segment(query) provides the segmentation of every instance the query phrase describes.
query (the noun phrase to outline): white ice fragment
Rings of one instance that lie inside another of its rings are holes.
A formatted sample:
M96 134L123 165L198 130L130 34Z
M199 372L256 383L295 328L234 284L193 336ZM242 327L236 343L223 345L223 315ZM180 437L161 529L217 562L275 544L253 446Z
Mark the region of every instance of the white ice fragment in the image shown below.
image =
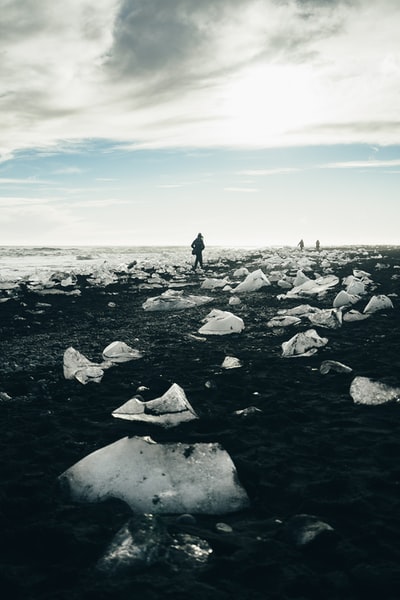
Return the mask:
M233 277L238 278L247 276L249 274L249 270L245 267L243 267L235 270L233 274Z
M197 332L201 334L212 335L225 335L235 333L240 333L244 328L244 323L241 318L228 311L223 311L218 309L214 309L204 318L205 324Z
M231 296L233 297L229 298L228 304L232 306L235 305L240 305L241 303L241 302L240 298L236 296Z
M286 327L297 325L301 323L301 319L299 317L287 315L282 315L280 316L276 316L271 319L267 322L267 327L271 328L275 328Z
M188 400L183 389L175 383L160 397L146 402L136 397L129 400L117 409L113 411L112 416L121 419L135 421L142 421L159 425L165 428L169 428L198 418L198 417Z
M309 320L312 325L332 329L339 329L342 325L342 314L341 309L332 308L334 309L322 309L317 312L309 314L308 317Z
M292 357L310 356L316 353L319 348L325 346L328 342L328 338L321 338L313 328L297 334L287 341L282 343L282 356L287 358Z
M343 321L347 322L351 322L364 320L370 317L370 314L363 314L358 311L354 309L352 309L344 314L343 317Z
M326 360L321 363L319 372L324 375L329 373L332 370L341 373L348 373L352 372L352 368L348 367L348 366L340 362L332 360Z
M237 358L232 356L226 356L221 366L222 368L227 369L232 369L241 367L242 365L241 361Z
M190 295L184 296L182 291L169 289L159 296L147 299L142 305L143 309L146 311L168 311L188 309L211 302L213 298L206 296L202 296Z
M77 379L80 383L85 384L91 381L92 382L99 383L104 375L104 370L99 366L89 360L82 354L71 346L65 350L63 358L63 371L65 379Z
M293 282L293 286L299 286L305 283L310 281L310 278L306 275L305 275L303 271L299 270L298 270L295 278Z
M385 403L394 400L398 401L400 398L400 388L392 387L381 382L374 381L366 377L357 376L353 380L350 387L350 394L356 404L377 405Z
M129 346L124 342L120 341L114 341L107 346L103 351L102 356L105 361L109 361L113 363L122 363L142 358L142 354L138 350L134 349Z
M221 514L241 510L249 505L248 496L238 480L236 469L228 453L218 443L150 443L139 437L125 437L88 455L59 476L62 487L72 500L80 502L95 502L114 497L125 501L136 513L169 513L173 514L192 513Z
M229 281L227 279L207 278L203 281L203 282L200 287L202 289L208 289L212 290L214 289L223 288L227 285L229 285Z
M393 304L391 300L388 296L384 295L375 295L377 296L372 296L368 303L364 309L364 314L369 314L374 313L381 310L393 309Z
M238 284L234 290L234 293L241 293L257 291L264 287L272 285L262 270L258 268L258 270L248 274L246 278L242 283Z
M349 293L344 290L341 290L336 296L333 302L333 307L336 308L350 306L356 303L360 300L360 297L356 295L352 294Z
M262 412L262 410L254 406L250 406L243 409L241 409L233 412L234 415L239 416L244 416L244 417L253 415Z

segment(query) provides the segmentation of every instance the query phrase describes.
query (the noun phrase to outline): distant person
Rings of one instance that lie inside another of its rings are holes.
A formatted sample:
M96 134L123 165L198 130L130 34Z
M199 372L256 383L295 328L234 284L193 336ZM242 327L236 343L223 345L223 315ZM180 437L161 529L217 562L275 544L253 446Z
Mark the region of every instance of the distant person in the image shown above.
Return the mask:
M195 261L193 268L193 270L197 270L196 269L199 264L202 269L203 267L202 253L205 247L204 241L203 237L201 233L199 233L192 243L191 246L192 250L192 254L196 256Z
M298 246L302 252L303 248L304 250L304 243L303 239L301 239L298 244Z
M316 249L319 253L320 249L320 241L318 240L316 240Z

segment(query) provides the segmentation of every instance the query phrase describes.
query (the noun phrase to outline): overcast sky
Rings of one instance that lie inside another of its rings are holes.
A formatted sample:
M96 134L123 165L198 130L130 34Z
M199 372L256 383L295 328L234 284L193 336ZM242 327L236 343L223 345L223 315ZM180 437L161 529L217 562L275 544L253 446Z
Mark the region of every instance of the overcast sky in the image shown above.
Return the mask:
M399 179L400 175L400 4L399 0L137 0L11 0L0 0L0 245L155 244L189 244L200 230L209 245L246 245L296 244L301 237L311 246L318 237L322 244L400 243Z

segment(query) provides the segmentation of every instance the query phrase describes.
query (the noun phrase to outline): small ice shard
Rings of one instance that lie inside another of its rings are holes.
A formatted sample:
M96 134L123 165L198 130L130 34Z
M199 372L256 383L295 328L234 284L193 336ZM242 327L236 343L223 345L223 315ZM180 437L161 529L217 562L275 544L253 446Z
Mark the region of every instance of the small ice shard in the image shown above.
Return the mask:
M97 563L96 568L101 571L111 575L120 574L122 571L143 569L161 561L166 552L166 547L170 540L165 526L160 517L150 514L135 515L117 532L102 558Z
M177 533L172 536L172 542L168 548L167 557L168 563L176 568L180 568L184 567L189 568L200 567L206 563L213 551L207 541L193 535L182 533Z
M233 369L241 367L242 365L241 361L237 358L232 356L226 356L221 366L222 368L227 369Z
M80 383L85 384L91 381L92 382L99 383L104 375L104 371L100 366L93 363L82 354L71 346L65 350L63 358L63 371L65 379L77 379Z
M139 437L125 437L88 455L59 476L59 480L63 489L74 502L96 502L114 497L126 502L134 512L145 513L166 513L175 514L190 513L221 514L241 510L249 505L249 499L238 479L236 469L228 453L218 443L171 443L161 444Z
M113 363L122 363L142 358L142 354L137 350L133 349L124 342L120 341L114 341L107 346L103 351L102 356L105 361L109 361Z
M223 288L227 285L229 285L229 281L226 279L206 278L203 282L200 287L202 289L211 289L209 290Z
M175 383L160 397L146 402L136 397L129 400L117 409L113 411L112 416L117 418L134 421L142 421L160 425L166 428L177 426L181 423L190 421L199 418L188 401L183 389Z
M237 305L241 304L241 299L236 296L232 296L229 300L228 304L231 305Z
M327 275L314 280L310 279L299 285L294 287L286 293L286 298L299 298L307 296L321 295L325 292L332 287L336 286L339 282L339 278L333 275Z
M301 319L298 317L287 315L280 316L276 316L267 322L267 327L272 328L276 328L287 327L297 325L301 323Z
M353 371L352 368L351 368L344 364L340 362L332 360L326 360L321 363L320 368L320 373L324 375L328 373L332 370L341 373L349 373Z
M339 329L342 325L342 313L340 309L321 309L320 311L308 315L308 319L312 325L332 329Z
M244 323L241 318L228 311L224 311L217 309L213 309L204 320L205 324L198 331L198 333L208 335L223 335L235 333L240 333L244 328Z
M310 356L316 353L319 348L325 346L328 342L328 338L321 338L315 330L316 329L310 329L308 330L297 334L287 341L281 344L283 357L293 357Z
M143 309L146 311L168 311L188 309L208 303L212 301L212 298L208 296L183 295L183 291L169 289L159 296L147 299L142 305Z
M365 295L365 291L366 285L362 280L358 279L353 276L348 276L344 281L344 282L346 286L346 292L352 295L359 296Z
M364 314L370 314L382 310L393 309L393 304L391 300L388 296L384 295L377 295L372 297L364 309Z
M236 286L233 293L241 293L257 291L264 287L272 285L262 270L258 268L258 270L248 274L244 281Z
M307 304L303 304L289 309L279 309L278 314L290 315L299 317L299 318L308 316L309 314L319 312L320 309L316 307L313 307Z
M160 516L151 514L134 515L117 533L102 558L97 562L96 569L109 576L117 576L123 573L139 571L156 564L168 564L175 569L190 568L198 568L206 563L212 551L208 542L196 536L182 533L169 534L167 528Z
M305 275L303 271L299 270L298 270L295 278L293 282L293 286L296 287L310 281L310 278L306 275Z
M280 288L285 289L291 289L293 286L292 282L287 279L283 278L283 279L278 280L277 284Z
M354 277L364 279L369 279L371 275L370 273L359 269L353 269L353 273Z
M360 297L349 293L343 290L341 290L336 296L333 302L333 307L336 308L350 306L356 303L360 300Z
M359 312L358 310L352 309L344 314L343 317L343 321L348 322L362 321L370 317L370 314L364 314Z
M247 417L262 412L261 409L258 408L254 406L249 406L244 409L240 409L236 411L233 412L234 415Z
M350 394L356 404L377 405L396 400L396 401L400 400L400 388L392 387L381 382L377 382L365 377L358 376L353 379L350 388Z
M298 514L290 518L284 523L283 528L284 535L286 539L298 547L303 547L320 539L324 534L324 538L328 536L333 539L332 534L334 533L334 529L327 523L312 515L304 514Z
M249 274L249 270L245 267L243 267L235 270L233 274L233 277L238 278L247 276Z

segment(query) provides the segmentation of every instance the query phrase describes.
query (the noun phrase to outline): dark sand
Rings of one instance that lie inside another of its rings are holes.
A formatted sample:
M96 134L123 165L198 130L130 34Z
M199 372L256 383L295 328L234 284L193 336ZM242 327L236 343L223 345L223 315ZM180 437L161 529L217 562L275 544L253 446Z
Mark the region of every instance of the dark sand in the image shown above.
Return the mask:
M212 292L216 302L199 308L169 313L145 313L140 304L163 290L138 291L136 283L122 278L119 284L102 289L87 288L81 281L81 297L40 296L28 291L0 306L1 378L0 389L13 399L0 401L1 435L1 594L5 600L200 599L288 599L343 600L373 598L396 600L400 597L400 405L396 402L374 407L354 405L348 391L354 375L362 375L400 386L400 317L398 299L393 296L394 310L378 313L364 322L344 324L339 330L317 330L330 341L315 357L282 359L280 344L297 332L291 328L276 336L264 325L280 308L306 303L329 308L341 285L321 301L278 301L276 285L242 297L242 305L230 310L243 318L246 328L242 334L210 338L204 343L187 336L198 332L202 319L213 307L228 310L228 293ZM162 565L116 577L103 577L93 568L117 530L128 520L131 511L119 500L92 505L78 505L63 499L57 485L57 476L90 452L127 435L150 434L159 441L218 442L230 453L252 506L239 514L197 517L197 525L169 525L207 540L213 548L212 558L203 570L176 572ZM145 400L163 393L174 382L180 384L201 419L167 431L113 419L110 412L134 395L139 384L149 387ZM101 351L113 340L120 340L144 352L144 358L107 370L101 383L85 385L63 379L62 355L70 344L96 363L101 361ZM400 249L382 248L363 256L354 254L354 262L333 269L340 278L358 267L371 273L378 287L366 295L400 293L400 280L392 277L400 273ZM301 550L283 535L280 522L300 513L314 514L334 527L336 536ZM354 368L354 374L319 374L319 366L324 359L336 359ZM236 356L244 363L241 369L222 370L220 366L226 354ZM243 419L231 412L254 404L263 412ZM221 521L232 526L233 533L218 533L214 526ZM221 276L242 265L227 264L214 269ZM245 264L253 271L257 266L257 253ZM52 304L37 314L36 302ZM377 262L390 267L377 270Z

